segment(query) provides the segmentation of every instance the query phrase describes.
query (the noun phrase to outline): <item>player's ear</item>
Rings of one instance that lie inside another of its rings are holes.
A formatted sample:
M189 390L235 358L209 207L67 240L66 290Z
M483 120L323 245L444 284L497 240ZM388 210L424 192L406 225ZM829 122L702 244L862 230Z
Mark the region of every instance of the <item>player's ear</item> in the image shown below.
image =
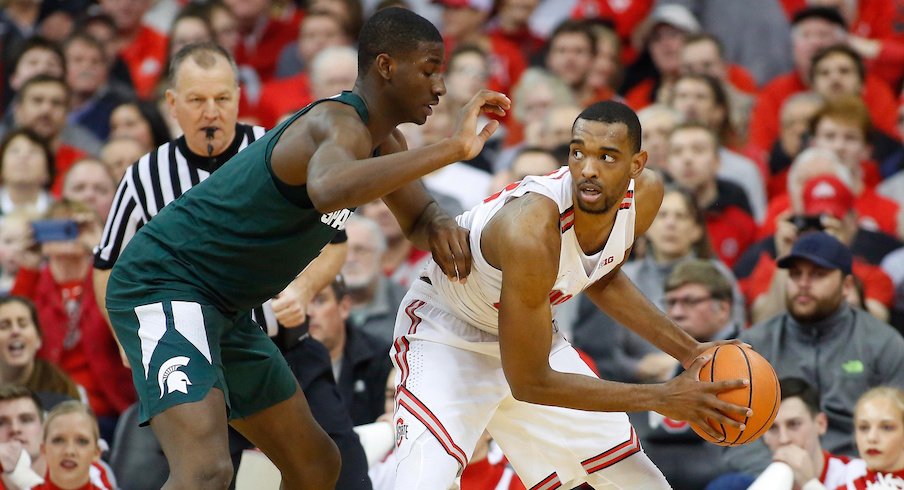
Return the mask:
M386 53L380 53L374 61L374 67L383 79L387 80L391 79L396 68L396 61Z
M635 153L632 159L631 166L631 173L632 177L636 177L640 176L645 167L647 163L648 157L648 153L644 150L640 150L639 152Z

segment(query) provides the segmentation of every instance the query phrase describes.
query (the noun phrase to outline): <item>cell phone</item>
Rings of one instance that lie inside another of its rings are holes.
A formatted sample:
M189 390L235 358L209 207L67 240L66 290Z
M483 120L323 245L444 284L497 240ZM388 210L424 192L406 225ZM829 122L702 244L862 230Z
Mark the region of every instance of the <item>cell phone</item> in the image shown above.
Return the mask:
M825 228L822 222L822 215L795 215L790 218L791 221L799 231L806 231L810 230L823 231Z
M32 222L33 235L35 243L41 243L53 241L69 241L77 239L79 235L79 227L77 221L66 219L52 219L50 220L41 220Z

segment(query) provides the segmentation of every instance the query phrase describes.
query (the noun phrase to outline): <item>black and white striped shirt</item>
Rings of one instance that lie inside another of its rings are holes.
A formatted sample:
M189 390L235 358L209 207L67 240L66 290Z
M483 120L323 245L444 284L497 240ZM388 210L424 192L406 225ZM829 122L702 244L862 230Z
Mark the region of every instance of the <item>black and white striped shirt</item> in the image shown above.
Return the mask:
M225 152L215 157L207 157L195 154L188 148L184 136L163 145L143 156L128 168L119 185L104 228L100 244L95 250L94 266L99 269L107 270L112 268L121 252L139 229L159 213L162 208L205 179L214 171L265 133L264 127L237 124L233 142ZM253 311L255 320L269 332L276 333L277 322L268 302Z

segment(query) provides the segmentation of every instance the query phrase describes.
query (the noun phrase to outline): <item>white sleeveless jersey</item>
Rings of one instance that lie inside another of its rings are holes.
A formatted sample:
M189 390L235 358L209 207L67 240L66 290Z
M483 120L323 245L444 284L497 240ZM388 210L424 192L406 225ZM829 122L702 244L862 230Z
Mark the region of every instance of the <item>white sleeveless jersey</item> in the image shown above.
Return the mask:
M459 225L470 230L469 242L473 259L472 269L465 285L451 282L433 260L429 261L424 272L452 313L478 328L492 334L498 334L498 311L502 282L502 272L488 263L482 254L480 243L483 229L498 211L510 200L531 193L543 195L556 203L560 212L561 248L557 278L549 297L554 314L557 307L609 273L621 263L634 240L635 217L634 194L634 179L630 181L626 194L619 206L609 239L599 254L589 257L584 254L578 242L574 228L573 187L568 167L563 168L543 177L528 177L512 184L456 218Z

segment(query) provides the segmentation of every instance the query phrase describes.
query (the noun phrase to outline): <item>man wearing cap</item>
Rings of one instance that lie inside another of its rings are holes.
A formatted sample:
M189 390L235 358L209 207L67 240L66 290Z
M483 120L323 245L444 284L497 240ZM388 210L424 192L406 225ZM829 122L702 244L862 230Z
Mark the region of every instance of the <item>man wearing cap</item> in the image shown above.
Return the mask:
M803 187L801 214L788 214L785 219L778 220L774 241L777 257L786 256L795 244L809 231L824 231L839 240L846 248L850 247L859 232L857 212L855 208L853 193L843 181L832 175L820 175L807 180ZM754 322L764 320L786 309L786 296L787 272L776 268L776 262L769 257L763 257L742 288L751 304L751 316ZM862 307L883 321L888 319L888 309L891 305L893 294L893 286L888 276L877 266L859 257L853 259L852 273L862 283L863 295Z
M801 378L816 387L821 397L821 408L828 418L828 428L823 440L823 448L834 454L856 455L853 440L853 410L858 397L872 387L883 385L904 388L904 338L889 326L866 312L850 306L845 299L846 293L854 287L853 259L848 247L827 232L817 231L804 234L794 243L791 252L777 261L778 267L788 271L785 283L785 300L788 311L742 332L740 339L749 344L772 364L779 378L793 376ZM769 451L760 440L725 452L725 463L740 471L758 474L770 461Z
M764 155L770 150L779 133L779 113L783 102L788 96L811 89L810 69L813 56L821 49L844 42L846 34L846 23L836 9L825 7L808 7L797 11L792 21L792 47L795 69L770 81L762 90L754 105L754 109L751 115L749 141L751 149ZM868 106L894 105L894 95L885 82L872 75L867 74L864 80L863 97Z

